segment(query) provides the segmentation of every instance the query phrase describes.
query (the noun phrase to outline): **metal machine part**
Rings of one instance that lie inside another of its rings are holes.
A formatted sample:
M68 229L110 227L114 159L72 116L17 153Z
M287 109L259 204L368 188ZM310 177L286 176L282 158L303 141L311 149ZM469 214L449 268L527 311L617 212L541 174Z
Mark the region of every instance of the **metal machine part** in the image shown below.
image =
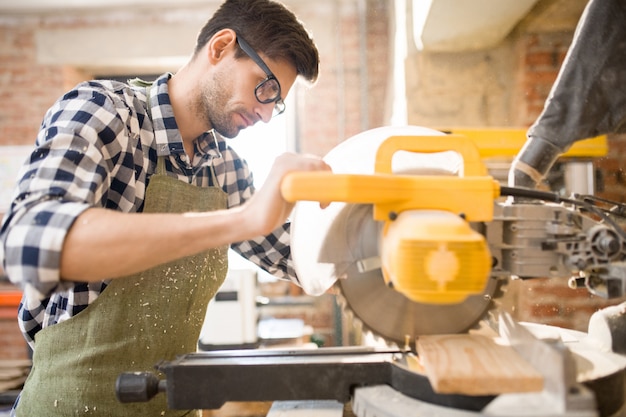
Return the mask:
M495 204L494 221L484 224L485 234L494 260L492 274L496 276L525 278L568 278L571 287L586 287L590 293L605 298L617 298L626 295L626 235L618 223L623 217L624 206L620 204L602 201L602 208L593 197L562 199L555 194L525 190L503 188L503 193L524 195L524 203L511 201ZM536 200L529 202L528 198L534 195Z
M411 368L413 355L409 352L397 349L381 349L361 347L342 347L307 350L278 350L270 349L203 352L185 355L173 361L160 364L157 369L165 374L165 380L160 380L151 372L121 374L117 381L116 393L120 402L146 402L160 392L166 392L169 409L218 409L227 401L281 401L304 400L335 400L345 403L350 401L355 387L382 384L392 386L395 390L413 398L421 398L431 403L466 410L480 410L492 400L494 396L470 396L434 393L425 375Z
M588 334L598 345L600 349L626 355L626 327L624 324L626 321L626 302L619 305L610 306L595 312L590 318Z
M626 236L614 218L623 216L621 205L613 205L600 209L588 199L569 199L567 204L538 200L524 203L502 202L494 203L494 221L473 225L484 233L493 260L490 278L482 294L469 297L460 303L445 305L412 301L385 283L378 262L374 261L379 254L380 230L371 216L372 208L367 205L349 205L344 209L343 230L333 230L333 239L349 238L346 252L333 252L338 259L351 260L343 271L347 279L341 279L336 283L345 308L353 313L366 329L401 346L406 339L413 340L420 335L464 332L475 327L496 304L508 279L550 278L568 279L571 288L586 287L590 293L603 298L618 298L626 295ZM561 200L556 194L532 192L543 199ZM503 192L516 193L513 189L504 188ZM374 266L365 269L365 264ZM590 216L595 213L596 219Z
M539 396L525 396L521 397L511 396L502 396L497 398L492 405L488 406L483 410L475 412L445 407L409 397L400 393L385 385L356 388L352 408L356 417L411 417L434 416L459 417L534 417L539 415L543 417L564 417L572 415L578 417L607 417L608 415L598 413L594 406L594 398L592 393L585 388L569 397L567 405L569 411L561 412L555 411L549 402Z

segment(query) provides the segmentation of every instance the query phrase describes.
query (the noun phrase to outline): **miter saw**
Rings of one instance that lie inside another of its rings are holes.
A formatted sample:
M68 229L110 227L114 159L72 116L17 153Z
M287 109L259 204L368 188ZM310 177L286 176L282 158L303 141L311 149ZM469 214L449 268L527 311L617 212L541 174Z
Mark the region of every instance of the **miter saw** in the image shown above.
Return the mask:
M485 318L509 277L526 278L559 277L569 279L571 286L585 285L592 293L608 298L622 297L626 289L624 255L626 236L617 223L622 208L619 204L601 205L591 196L566 198L556 194L523 188L502 186L488 174L477 147L469 139L418 127L377 128L358 135L340 144L324 158L333 168L333 173L293 173L283 184L283 192L288 198L299 202L293 215L292 236L292 253L301 285L308 294L319 295L336 284L347 309L370 331L402 347L407 339L412 344L419 335L467 332ZM317 201L334 201L328 208L320 209Z
M609 307L592 315L587 333L512 321L507 315L490 315L509 278L567 279L572 287L585 287L594 295L611 299L626 295L626 235L619 223L626 211L623 205L588 196L567 196L535 189L559 156L580 139L624 131L626 116L626 74L622 63L626 50L625 5L617 0L591 0L587 6L574 41L541 116L528 132L529 139L512 164L508 186L502 186L489 175L476 146L469 138L420 127L382 128L365 132L340 144L325 157L334 173L293 173L283 183L284 198L298 202L292 218L292 253L302 288L309 294L320 294L335 286L347 310L387 344L383 347L322 348L313 350L255 350L194 353L156 365L160 374L148 372L123 374L116 382L120 401L147 401L160 392L166 392L170 409L214 409L229 401L333 400L345 403L351 400L355 414L360 417L463 416L609 416L618 413L624 402L624 370L626 366L626 304ZM420 339L439 334L461 334L477 328L497 328L497 336L543 374L542 391L473 394L437 391L419 361ZM332 202L324 211L319 208L319 202Z

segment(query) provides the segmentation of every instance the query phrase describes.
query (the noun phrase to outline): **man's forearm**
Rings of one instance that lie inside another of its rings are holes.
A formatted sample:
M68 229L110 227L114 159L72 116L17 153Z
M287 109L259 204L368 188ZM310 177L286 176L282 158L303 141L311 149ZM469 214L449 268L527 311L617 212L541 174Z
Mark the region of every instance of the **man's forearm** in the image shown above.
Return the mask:
M248 239L250 231L243 227L245 216L241 208L204 213L183 214L133 213L121 213L104 209L92 208L80 215L70 230L65 240L61 257L61 279L76 281L96 281L121 277L147 269L157 265L236 241Z
M330 170L329 166L320 158L290 154L283 154L277 158L263 187L244 204L235 208L201 213L173 214L141 213L124 213L98 208L87 209L76 219L65 239L61 256L61 277L66 280L83 281L96 281L121 277L144 270L157 265L212 248L265 235L284 223L294 204L285 200L281 194L280 187L282 180L287 173L295 171L307 171Z

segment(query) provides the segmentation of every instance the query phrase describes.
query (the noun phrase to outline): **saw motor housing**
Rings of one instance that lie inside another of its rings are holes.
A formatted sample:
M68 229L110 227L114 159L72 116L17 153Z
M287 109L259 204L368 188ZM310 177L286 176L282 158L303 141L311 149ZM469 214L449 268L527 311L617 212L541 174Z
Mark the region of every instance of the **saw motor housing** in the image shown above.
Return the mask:
M491 267L491 255L484 236L473 230L467 222L458 215L442 210L408 210L399 214L395 220L386 222L381 243L382 272L386 283L413 301L444 304L462 302L468 295L481 293L484 289Z

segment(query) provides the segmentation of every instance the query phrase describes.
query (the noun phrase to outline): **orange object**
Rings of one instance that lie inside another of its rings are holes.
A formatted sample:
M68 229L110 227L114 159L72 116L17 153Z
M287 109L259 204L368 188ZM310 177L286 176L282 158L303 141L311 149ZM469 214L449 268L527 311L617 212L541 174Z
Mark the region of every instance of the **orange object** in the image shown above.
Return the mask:
M17 319L17 308L21 301L22 297L22 293L19 291L0 291L0 319Z
M0 291L0 307L5 307L18 306L21 301L22 297L22 293L19 291Z

